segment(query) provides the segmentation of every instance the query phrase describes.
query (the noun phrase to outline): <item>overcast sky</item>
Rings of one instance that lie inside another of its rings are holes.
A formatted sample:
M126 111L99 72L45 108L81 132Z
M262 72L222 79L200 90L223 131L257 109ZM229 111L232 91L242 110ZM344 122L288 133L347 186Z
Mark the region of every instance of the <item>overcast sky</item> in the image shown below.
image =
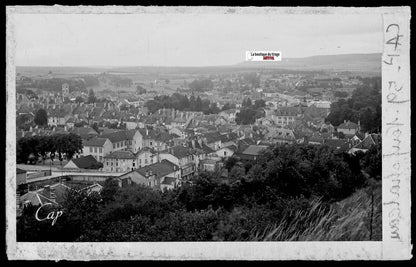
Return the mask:
M282 51L282 58L321 55L357 53L382 53L382 20L380 15L281 15L267 16L259 14L188 14L36 14L20 14L15 16L16 66L207 66L236 64L245 61L245 51Z

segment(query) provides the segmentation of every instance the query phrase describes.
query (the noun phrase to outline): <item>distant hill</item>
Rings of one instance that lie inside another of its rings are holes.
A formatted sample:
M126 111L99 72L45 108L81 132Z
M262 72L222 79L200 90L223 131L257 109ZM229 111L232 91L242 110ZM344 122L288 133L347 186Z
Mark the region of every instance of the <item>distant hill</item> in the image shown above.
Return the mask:
M301 70L326 70L341 71L364 72L368 72L381 73L381 53L374 53L370 54L353 54L331 55L312 56L303 58L283 58L281 62L248 62L248 61L237 64L238 66L243 67L251 68L253 67L286 69Z
M356 54L328 55L314 56L302 58L283 58L281 62L244 62L232 65L224 66L184 67L162 66L148 66L114 67L109 66L97 67L31 67L17 66L16 70L22 74L31 76L42 75L46 75L51 71L54 76L59 75L77 75L96 74L106 72L117 74L133 74L138 73L147 74L151 73L156 74L167 74L171 73L194 74L223 73L237 71L243 69L247 71L260 68L301 71L338 71L368 73L381 75L381 53L375 53L371 54Z

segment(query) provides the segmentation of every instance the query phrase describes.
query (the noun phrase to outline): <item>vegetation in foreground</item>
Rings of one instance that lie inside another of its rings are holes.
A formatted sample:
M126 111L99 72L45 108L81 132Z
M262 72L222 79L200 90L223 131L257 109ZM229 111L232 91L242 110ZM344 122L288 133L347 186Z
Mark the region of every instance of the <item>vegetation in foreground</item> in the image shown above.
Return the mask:
M354 156L334 150L326 146L315 146L296 145L292 146L277 146L267 151L254 163L231 160L225 163L229 171L229 178L225 179L215 173L202 173L194 180L193 185L186 185L171 191L160 192L139 186L120 188L111 180L107 181L101 195L70 191L60 208L64 212L53 227L48 221L37 222L34 215L38 207L27 207L17 222L17 241L24 241L213 241L260 241L343 240L347 241L362 240L381 240L381 167L381 146L376 146L366 153L359 153Z

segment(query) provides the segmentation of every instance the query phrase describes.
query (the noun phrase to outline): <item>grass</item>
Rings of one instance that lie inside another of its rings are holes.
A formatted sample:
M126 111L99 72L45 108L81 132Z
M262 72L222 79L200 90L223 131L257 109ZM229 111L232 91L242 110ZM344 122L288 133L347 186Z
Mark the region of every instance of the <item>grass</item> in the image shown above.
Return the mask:
M293 211L293 219L283 218L274 225L272 225L261 231L253 229L250 240L255 241L371 241L380 241L382 237L381 198L381 184L379 181L374 188L368 187L356 192L350 197L339 202L333 203L329 208L325 208L325 206L320 199L313 200L310 211ZM372 193L374 197L372 201Z

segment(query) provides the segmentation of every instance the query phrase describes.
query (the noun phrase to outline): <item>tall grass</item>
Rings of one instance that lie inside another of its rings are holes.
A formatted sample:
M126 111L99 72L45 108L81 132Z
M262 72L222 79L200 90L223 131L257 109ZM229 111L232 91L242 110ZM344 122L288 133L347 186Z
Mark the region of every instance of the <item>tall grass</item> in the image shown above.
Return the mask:
M348 198L336 203L331 204L329 208L319 199L314 199L311 204L311 208L306 211L301 211L297 210L286 216L276 223L262 230L252 229L249 239L253 241L350 241L381 240L381 183L374 187L369 187L358 191Z

